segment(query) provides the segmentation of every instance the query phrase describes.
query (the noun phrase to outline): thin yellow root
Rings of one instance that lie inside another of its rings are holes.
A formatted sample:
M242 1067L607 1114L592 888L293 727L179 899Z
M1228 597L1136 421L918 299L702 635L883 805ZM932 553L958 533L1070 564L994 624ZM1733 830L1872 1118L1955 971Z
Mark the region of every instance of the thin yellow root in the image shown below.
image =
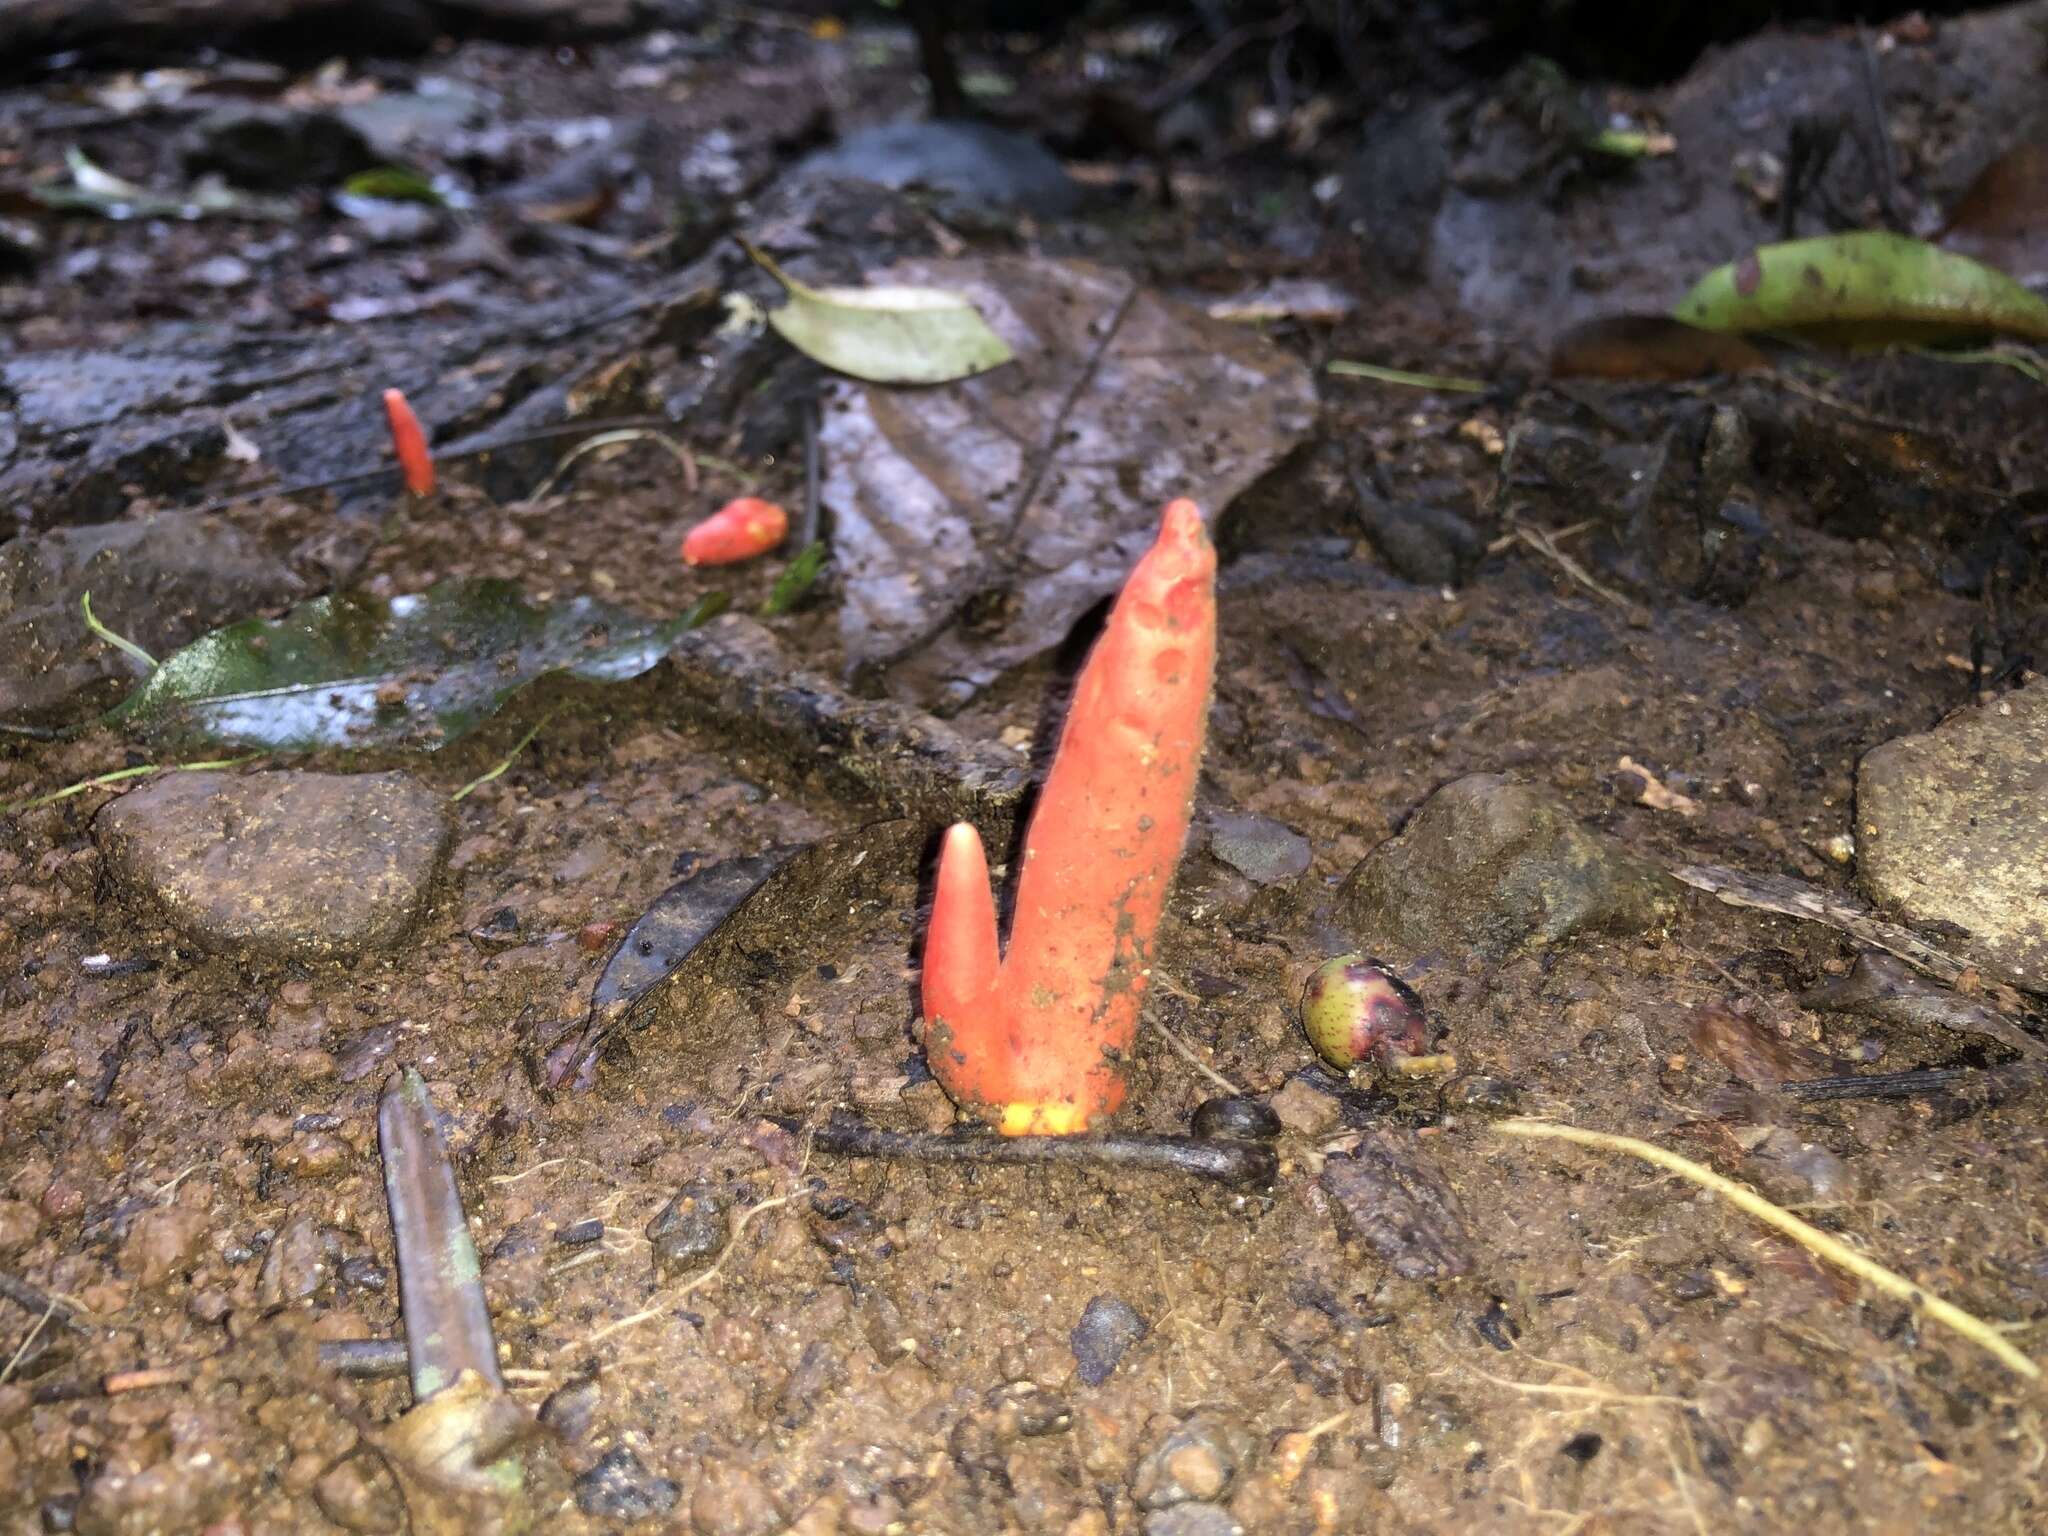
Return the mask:
M1644 1140L1526 1118L1498 1121L1492 1129L1509 1136L1562 1140L1601 1150L1623 1152L1670 1171L1721 1196L1755 1218L1778 1229L1798 1243L1886 1293L1915 1306L1991 1354L2010 1369L2031 1380L2040 1379L2040 1367L2003 1338L1994 1327L1875 1262L1752 1191L1683 1156Z

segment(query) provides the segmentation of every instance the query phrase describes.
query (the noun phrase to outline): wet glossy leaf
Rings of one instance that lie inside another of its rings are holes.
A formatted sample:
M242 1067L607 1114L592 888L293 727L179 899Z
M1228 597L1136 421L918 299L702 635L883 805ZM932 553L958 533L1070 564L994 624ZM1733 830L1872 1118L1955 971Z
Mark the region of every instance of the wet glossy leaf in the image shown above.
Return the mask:
M1776 331L1856 345L1876 345L1997 333L2048 340L2048 304L2002 273L1970 259L1906 237L1882 232L1860 232L1764 246L1702 278L1675 310L1678 319L1716 331Z
M760 609L761 616L772 617L786 613L798 605L814 584L824 565L828 551L825 542L816 541L803 548L780 573Z
M723 610L723 594L707 597L678 618L655 622L585 596L536 607L507 581L448 581L423 594L388 599L362 594L336 594L303 603L278 620L249 619L203 636L167 658L109 718L160 738L190 738L277 750L378 746L433 750L458 739L495 713L512 693L541 676L559 671L590 681L619 681L639 675L660 661L679 634Z
M738 948L791 954L789 935L813 932L828 914L843 917L850 906L913 872L931 834L925 823L900 820L874 824L806 846L777 846L757 855L726 860L693 874L664 891L618 943L593 992L591 1008L582 1032L550 1053L545 1074L549 1086L559 1086L574 1075L579 1088L594 1082L599 1052L620 1027L640 1028L689 1009L681 1000Z
M769 313L767 322L798 351L835 371L870 382L892 384L939 384L972 377L1012 360L1013 353L964 294L944 288L908 285L814 289L788 276L766 256L749 248L754 258L789 291L790 303Z
M722 860L670 886L623 936L606 965L592 994L592 1020L609 1024L621 1019L646 992L673 972L773 875L803 850L789 845L751 856Z

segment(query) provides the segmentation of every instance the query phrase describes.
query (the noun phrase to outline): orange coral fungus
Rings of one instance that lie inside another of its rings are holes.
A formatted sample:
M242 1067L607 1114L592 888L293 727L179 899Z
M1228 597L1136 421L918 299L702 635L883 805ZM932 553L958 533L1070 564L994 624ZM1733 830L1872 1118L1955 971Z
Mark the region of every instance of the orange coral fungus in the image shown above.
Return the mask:
M391 387L383 392L383 401L389 424L395 453L408 491L420 497L431 494L435 486L435 472L425 433L420 422L401 391Z
M691 566L729 564L751 559L780 545L788 535L788 513L779 505L754 496L733 499L712 516L690 530L682 543L682 559Z
M1156 933L1188 827L1205 736L1215 655L1214 552L1195 504L1182 498L1167 505L1156 542L1132 572L1080 676L1054 761L1027 832L1008 951L998 960L995 912L979 835L965 823L950 828L944 843L922 970L926 1052L934 1074L957 1103L1010 1135L1078 1133L1117 1109L1125 1098L1128 1060L1153 959Z

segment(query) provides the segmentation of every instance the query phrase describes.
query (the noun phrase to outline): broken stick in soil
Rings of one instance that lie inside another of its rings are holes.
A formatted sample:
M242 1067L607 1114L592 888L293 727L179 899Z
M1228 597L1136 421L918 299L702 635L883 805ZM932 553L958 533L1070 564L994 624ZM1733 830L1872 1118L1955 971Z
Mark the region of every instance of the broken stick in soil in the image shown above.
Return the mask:
M1278 1156L1271 1147L1253 1142L1162 1135L1046 1136L1003 1137L982 1132L912 1132L881 1129L843 1111L838 1111L812 1133L812 1150L830 1155L865 1158L895 1158L937 1162L1026 1165L1060 1164L1104 1169L1175 1173L1213 1181L1233 1190L1270 1187L1278 1173ZM807 1128L795 1119L774 1118L773 1124L799 1135Z

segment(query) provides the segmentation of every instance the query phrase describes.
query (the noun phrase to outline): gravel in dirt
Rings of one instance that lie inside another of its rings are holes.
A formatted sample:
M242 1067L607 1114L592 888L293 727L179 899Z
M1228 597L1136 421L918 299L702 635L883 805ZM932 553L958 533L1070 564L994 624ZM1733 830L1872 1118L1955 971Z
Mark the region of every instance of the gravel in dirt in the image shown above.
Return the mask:
M1150 1511L1195 1501L1216 1502L1228 1492L1239 1468L1250 1452L1250 1438L1241 1424L1219 1413L1196 1413L1180 1423L1140 1459L1131 1477L1132 1496L1140 1508Z
M624 1525L638 1524L670 1513L681 1499L681 1488L674 1480L651 1473L629 1446L617 1446L605 1454L596 1465L575 1479L574 1496L578 1508L587 1515Z
M1496 961L1523 947L1555 946L1582 932L1639 933L1667 921L1677 909L1675 890L1659 868L1605 836L1584 828L1560 803L1534 789L1493 774L1473 774L1447 785L1422 805L1400 835L1375 849L1349 876L1339 896L1338 915L1365 951L1417 955L1432 949L1467 949Z
M729 1239L726 1213L729 1202L722 1192L707 1184L694 1183L678 1191L647 1226L646 1234L651 1243L656 1270L666 1281L712 1261L723 1250Z
M1964 948L2000 976L2036 992L2048 991L2048 683L2038 681L1951 716L1933 731L1894 739L1864 755L1857 772L1858 876L1867 896L1912 920L1949 925L1965 935Z
M1151 1325L1128 1303L1114 1295L1099 1295L1091 1298L1069 1337L1080 1380L1088 1386L1098 1386L1110 1377L1130 1347L1148 1334Z
M242 774L199 772L165 776L106 807L94 827L114 879L203 948L254 957L335 957L396 946L416 921L451 840L452 820L445 799L401 773L341 775L282 771Z

